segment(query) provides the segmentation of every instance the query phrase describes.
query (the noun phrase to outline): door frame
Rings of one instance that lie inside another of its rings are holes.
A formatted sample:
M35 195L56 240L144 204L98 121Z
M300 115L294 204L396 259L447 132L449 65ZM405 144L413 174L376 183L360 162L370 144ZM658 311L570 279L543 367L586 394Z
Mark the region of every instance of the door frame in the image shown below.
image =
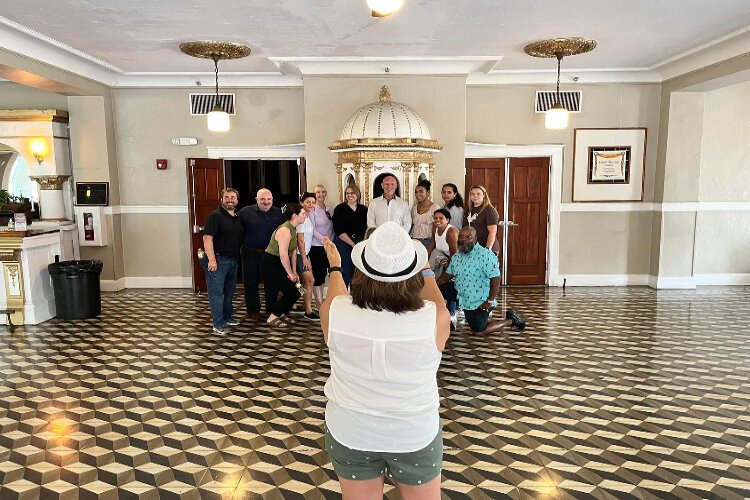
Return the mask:
M548 205L549 215L547 229L548 233L546 282L548 286L561 286L562 282L559 276L560 230L560 218L563 176L564 145L560 144L534 145L519 145L489 144L465 142L465 158L498 158L545 157L549 158L550 166L549 194Z

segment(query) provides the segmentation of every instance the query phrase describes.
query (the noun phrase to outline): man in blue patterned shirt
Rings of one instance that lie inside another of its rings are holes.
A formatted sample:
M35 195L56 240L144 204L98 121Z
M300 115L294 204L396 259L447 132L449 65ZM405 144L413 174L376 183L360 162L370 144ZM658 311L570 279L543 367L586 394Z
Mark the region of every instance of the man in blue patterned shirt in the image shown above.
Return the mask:
M494 333L507 326L515 326L522 330L525 328L525 320L510 308L506 313L506 321L490 320L491 312L496 306L496 297L500 284L500 272L498 258L492 251L477 243L476 230L468 225L459 231L458 242L458 252L454 254L448 267L438 281L443 296L448 302L457 301L464 312L465 319L473 333L483 335Z

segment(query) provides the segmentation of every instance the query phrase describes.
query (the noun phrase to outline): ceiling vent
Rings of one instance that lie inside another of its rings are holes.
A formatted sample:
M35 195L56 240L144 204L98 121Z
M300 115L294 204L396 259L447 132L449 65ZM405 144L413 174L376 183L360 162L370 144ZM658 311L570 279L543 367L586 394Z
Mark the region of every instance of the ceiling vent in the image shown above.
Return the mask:
M559 93L562 106L570 112L577 113L581 112L581 107L582 91L563 91ZM557 96L555 91L536 91L535 113L544 113L557 102Z
M207 94L196 94L190 93L190 103L191 115L195 116L206 115L213 109L217 102L217 97L215 93ZM218 103L229 115L235 115L235 94L224 94L220 93L218 96Z

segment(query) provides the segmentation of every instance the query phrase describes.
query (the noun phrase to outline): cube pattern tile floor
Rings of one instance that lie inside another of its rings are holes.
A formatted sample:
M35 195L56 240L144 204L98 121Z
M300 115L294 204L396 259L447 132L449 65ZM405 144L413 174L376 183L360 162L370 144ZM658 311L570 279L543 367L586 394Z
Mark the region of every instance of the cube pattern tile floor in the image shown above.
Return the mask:
M443 475L443 498L750 498L750 287L660 292L645 288L559 289L529 288L503 291L503 302L525 315L530 325L524 333L509 331L487 339L454 334L449 342L439 374L446 451ZM340 497L338 483L322 446L325 398L322 390L330 367L317 323L303 322L285 333L248 320L224 338L211 333L206 297L183 291L149 290L104 294L102 318L82 321L53 320L42 325L0 332L0 498L227 498L312 499ZM397 498L393 486L387 486L386 498Z

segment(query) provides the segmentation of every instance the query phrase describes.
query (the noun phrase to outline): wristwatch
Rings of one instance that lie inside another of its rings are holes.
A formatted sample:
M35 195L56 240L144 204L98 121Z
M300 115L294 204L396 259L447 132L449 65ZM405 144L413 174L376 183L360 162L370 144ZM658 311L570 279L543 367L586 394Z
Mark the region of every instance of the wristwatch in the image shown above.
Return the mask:
M332 272L339 271L337 272L342 272L342 268L339 266L333 266L328 268L328 272L329 276Z

